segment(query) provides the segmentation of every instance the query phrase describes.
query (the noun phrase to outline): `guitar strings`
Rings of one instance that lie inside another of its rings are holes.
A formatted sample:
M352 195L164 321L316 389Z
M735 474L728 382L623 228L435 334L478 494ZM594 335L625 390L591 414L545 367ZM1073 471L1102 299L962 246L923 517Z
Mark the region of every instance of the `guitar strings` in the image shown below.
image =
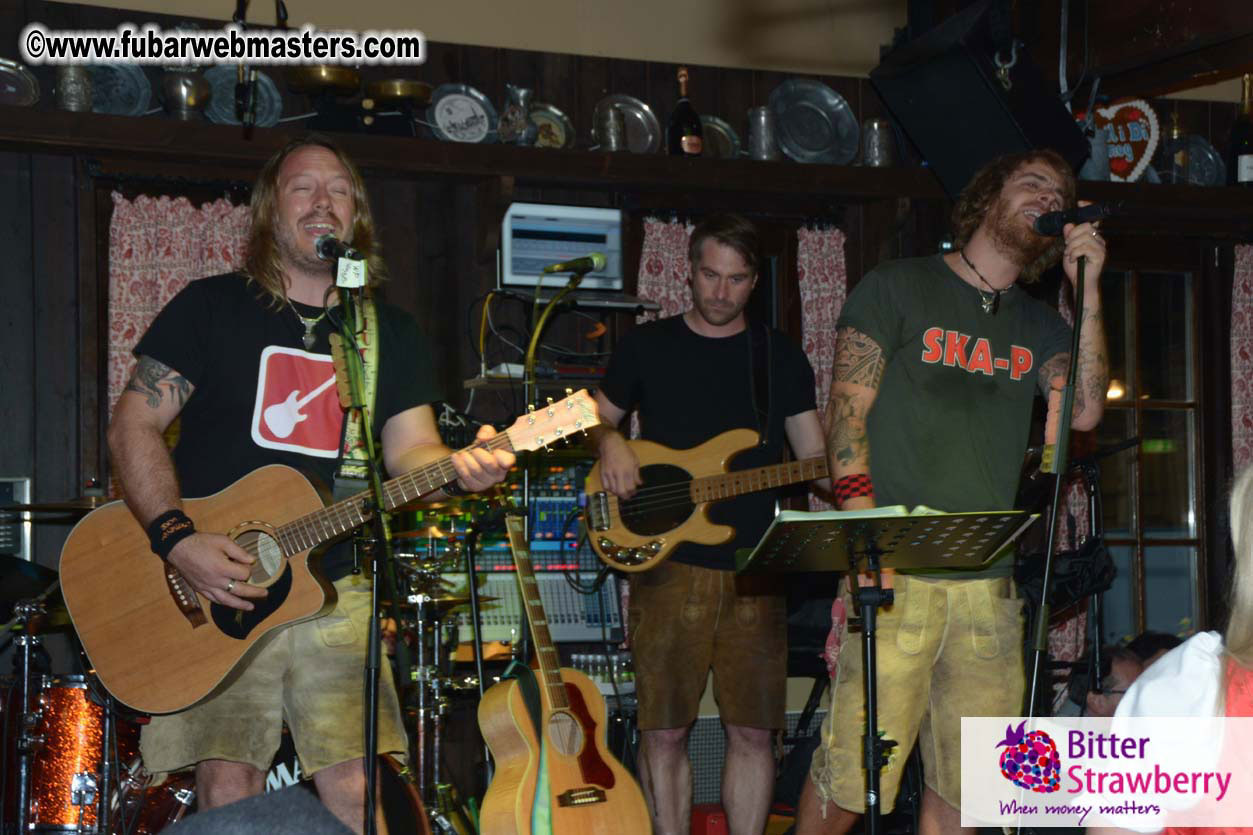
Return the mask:
M644 487L637 491L632 498L624 500L620 498L610 508L610 518L621 517L636 517L642 514L666 507L684 503L697 504L720 499L695 500L691 496L691 484L704 479L688 479L690 480L651 487ZM734 486L739 489L742 485L739 481L734 481ZM768 489L771 485L765 485L756 489ZM624 502L628 505L625 509L620 509ZM715 476L711 478L721 478L726 476ZM725 475L735 475L735 471Z

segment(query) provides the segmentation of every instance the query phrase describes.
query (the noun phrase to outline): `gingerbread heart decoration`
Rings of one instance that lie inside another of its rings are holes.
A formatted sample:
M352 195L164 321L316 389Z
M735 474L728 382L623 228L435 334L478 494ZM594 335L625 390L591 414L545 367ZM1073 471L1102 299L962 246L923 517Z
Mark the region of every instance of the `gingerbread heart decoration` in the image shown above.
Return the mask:
M1148 103L1142 100L1134 99L1119 102L1096 109L1095 128L1105 132L1111 181L1137 181L1149 166L1160 139L1159 124L1156 115Z

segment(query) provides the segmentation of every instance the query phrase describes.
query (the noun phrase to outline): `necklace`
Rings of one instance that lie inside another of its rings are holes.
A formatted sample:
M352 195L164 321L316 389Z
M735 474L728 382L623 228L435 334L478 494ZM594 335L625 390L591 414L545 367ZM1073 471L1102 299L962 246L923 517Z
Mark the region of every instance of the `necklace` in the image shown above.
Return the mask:
M289 298L288 303L304 328L304 333L302 337L302 341L306 349L311 351L316 340L314 330L317 325L326 315L326 310L316 317L312 318L301 315Z
M973 288L980 294L981 308L985 314L995 315L999 308L999 299L1002 294L1007 292L1008 288L996 289L992 287L967 256L963 249L958 252L963 261L988 288L990 292L986 293L978 287Z

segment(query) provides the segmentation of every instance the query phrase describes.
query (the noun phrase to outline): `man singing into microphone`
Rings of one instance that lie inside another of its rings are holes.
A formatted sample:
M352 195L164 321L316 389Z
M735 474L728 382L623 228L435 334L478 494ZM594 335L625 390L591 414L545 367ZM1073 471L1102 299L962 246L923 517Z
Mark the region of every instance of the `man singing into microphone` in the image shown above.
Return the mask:
M363 440L338 403L328 339L343 311L336 304L333 262L319 258L314 241L328 234L349 242L369 259L369 279L376 283L384 273L363 180L354 165L330 140L316 135L294 140L268 161L253 190L247 260L241 273L196 279L161 311L135 349L139 363L109 426L109 446L127 504L151 538L154 564L164 559L190 583L204 603L251 611L268 593L248 581L254 558L220 531L198 531L183 512L182 496L209 496L265 464L287 464L309 473L324 485L349 482L361 466L352 462ZM344 824L361 833L364 822L363 674L371 599L368 572L353 573L353 548L341 542L321 560L322 575L335 585L339 603L327 616L287 627L264 639L210 698L181 713L154 717L142 732L141 749L147 771L159 774L195 766L198 805L202 811L261 793L286 720L304 772L312 775L322 801ZM447 456L429 403L438 398L424 338L411 317L383 303L366 301L358 339L367 363L366 392L388 472L395 475ZM477 449L453 457L457 478L425 499L483 489L502 480L514 456ZM407 743L390 669L382 665L378 751L403 755ZM181 420L178 443L171 457L162 435L177 415ZM267 519L262 496L253 519ZM485 426L480 441L495 434Z
M1092 430L1102 415L1108 375L1098 282L1106 254L1104 241L1093 224L1065 224L1064 244L1034 231L1039 216L1074 205L1075 181L1068 164L1053 151L1035 151L995 159L974 176L953 210L955 249L949 254L885 263L866 276L849 296L839 319L831 393L825 416L830 472L843 510L922 505L949 512L1009 509L1013 506L1035 393L1066 377L1072 334L1057 312L1016 285L1033 281L1061 256L1066 276L1075 283L1079 258L1086 257L1073 427ZM911 571L893 576L895 604L879 612L877 637L879 729L898 743L881 775L882 810L892 810L905 763L916 739L920 745L925 781L920 832L931 834L960 832L960 721L963 716L1017 715L1024 707L1021 604L1011 596L1011 559L1004 557L978 572ZM863 766L864 698L859 637L843 629L830 713L798 811L798 835L848 832L864 809L865 777ZM846 607L853 608L846 581L840 587Z

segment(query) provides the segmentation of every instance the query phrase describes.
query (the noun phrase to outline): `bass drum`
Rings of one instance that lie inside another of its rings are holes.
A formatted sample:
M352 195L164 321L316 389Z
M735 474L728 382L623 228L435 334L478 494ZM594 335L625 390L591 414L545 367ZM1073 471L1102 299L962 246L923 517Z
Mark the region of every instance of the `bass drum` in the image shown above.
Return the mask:
M378 789L388 830L393 833L411 833L415 835L431 835L430 823L409 769L398 763L390 756L380 755ZM304 788L316 794L314 781L303 776L288 728L284 725L280 746L266 777L266 792L276 791L297 783Z

